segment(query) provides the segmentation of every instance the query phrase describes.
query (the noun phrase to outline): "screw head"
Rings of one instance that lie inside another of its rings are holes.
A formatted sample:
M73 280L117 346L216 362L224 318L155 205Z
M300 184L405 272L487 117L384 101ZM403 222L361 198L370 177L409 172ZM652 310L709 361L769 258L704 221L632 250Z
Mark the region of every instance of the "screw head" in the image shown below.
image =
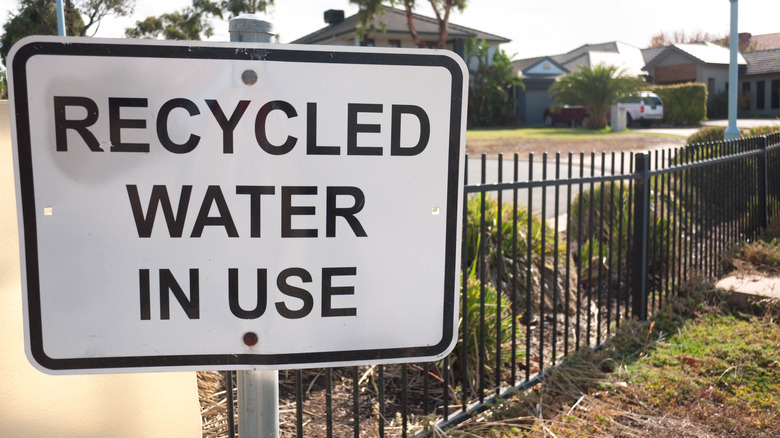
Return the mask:
M254 333L252 332L248 332L243 335L243 341L247 346L251 347L257 344L258 340L258 336Z
M258 77L255 71L251 70L246 70L242 73L241 78L243 83L248 86L254 85L257 81Z

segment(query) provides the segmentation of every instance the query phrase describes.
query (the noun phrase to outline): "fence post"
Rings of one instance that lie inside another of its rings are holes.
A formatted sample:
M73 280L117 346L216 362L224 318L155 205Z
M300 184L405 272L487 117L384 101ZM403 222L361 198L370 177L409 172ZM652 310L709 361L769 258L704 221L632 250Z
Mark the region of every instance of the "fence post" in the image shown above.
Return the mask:
M762 153L758 155L757 163L758 207L758 224L761 230L765 230L768 225L767 190L768 160L767 161L768 150L767 152L768 140L766 135L759 137L760 141L759 147Z
M638 177L635 182L634 188L635 192L634 201L634 220L632 269L632 317L642 321L647 320L647 305L648 293L647 289L648 261L649 208L650 198L650 171L649 167L650 159L649 154L636 154L635 159L635 173Z

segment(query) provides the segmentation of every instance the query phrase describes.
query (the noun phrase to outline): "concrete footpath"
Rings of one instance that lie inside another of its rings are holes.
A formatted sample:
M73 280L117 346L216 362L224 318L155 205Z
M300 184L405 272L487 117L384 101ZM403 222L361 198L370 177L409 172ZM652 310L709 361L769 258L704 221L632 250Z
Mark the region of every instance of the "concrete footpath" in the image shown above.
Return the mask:
M776 277L768 277L758 274L745 274L741 275L735 275L723 278L716 283L716 287L731 292L729 299L732 303L739 305L746 305L767 298L780 300L780 278Z

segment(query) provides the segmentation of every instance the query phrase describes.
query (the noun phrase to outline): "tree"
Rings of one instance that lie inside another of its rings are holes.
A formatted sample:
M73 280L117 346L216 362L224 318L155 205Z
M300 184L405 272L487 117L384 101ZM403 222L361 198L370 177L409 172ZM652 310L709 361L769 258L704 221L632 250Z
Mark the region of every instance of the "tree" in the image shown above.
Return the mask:
M8 53L13 44L25 36L34 35L54 35L58 34L55 0L20 0L17 13L10 16L3 26L3 33L0 37L1 44L0 53L4 65ZM101 20L109 15L125 16L130 14L134 6L134 0L64 0L63 5L65 19L66 35L75 36L87 36L91 29L93 34L97 31Z
M567 74L551 86L549 90L556 107L566 104L583 105L590 116L587 122L587 127L591 129L601 129L607 125L606 115L611 105L627 98L635 92L647 86L645 82L638 78L626 76L617 67L600 64L592 68L588 67L581 67L581 70Z
M523 86L522 81L514 71L511 59L504 51L497 49L490 60L489 45L483 40L468 39L466 43L465 52L470 75L470 84L468 100L468 112L469 122L478 126L489 126L506 125L515 111L514 87Z
M669 33L662 31L652 36L649 43L648 48L662 47L674 44L683 44L699 42L713 42L722 45L723 36L719 36L705 32L698 31L688 34L681 30L679 30L672 33Z
M385 3L391 7L400 6L404 9L407 19L407 26L414 42L416 46L420 47L424 46L415 27L413 16L413 10L416 6L416 0L350 0L350 3L357 5L359 7L358 16L358 31L361 36L375 31L374 18L383 14L382 3ZM453 7L459 11L463 11L466 6L467 0L428 0L434 12L439 28L439 36L437 44L437 48L441 49L445 48L448 37L449 19Z
M268 6L273 5L273 0L222 0L218 2L210 0L193 0L192 5L176 11L156 16L151 16L141 21L136 21L135 27L125 29L125 36L132 38L156 38L161 36L165 39L178 40L200 40L202 36L208 37L213 35L213 28L209 21L212 18L231 18L244 13L254 13L267 11Z

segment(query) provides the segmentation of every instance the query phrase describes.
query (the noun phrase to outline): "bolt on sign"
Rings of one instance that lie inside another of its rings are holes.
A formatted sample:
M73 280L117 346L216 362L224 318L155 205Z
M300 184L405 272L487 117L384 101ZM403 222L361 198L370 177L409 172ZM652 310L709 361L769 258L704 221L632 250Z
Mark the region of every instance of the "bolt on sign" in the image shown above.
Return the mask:
M176 42L32 37L13 46L9 73L21 247L27 356L36 367L49 374L214 369L271 369L433 360L444 356L454 347L458 321L457 279L459 272L467 71L461 59L449 51L253 44Z

